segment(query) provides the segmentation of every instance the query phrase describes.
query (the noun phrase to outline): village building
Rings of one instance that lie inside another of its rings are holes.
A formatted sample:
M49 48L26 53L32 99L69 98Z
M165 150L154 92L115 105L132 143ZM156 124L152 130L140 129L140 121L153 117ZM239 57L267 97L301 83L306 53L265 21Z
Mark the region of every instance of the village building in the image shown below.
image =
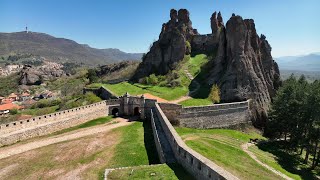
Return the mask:
M18 109L22 109L22 107L18 105L11 103L6 103L8 104L4 104L0 105L0 115L4 115L9 113L11 111L9 110Z
M17 101L18 99L18 95L14 94L16 93L11 93L8 97L8 99L11 99L13 101Z
M20 101L25 101L31 99L31 97L29 93L25 92L21 94L20 97Z

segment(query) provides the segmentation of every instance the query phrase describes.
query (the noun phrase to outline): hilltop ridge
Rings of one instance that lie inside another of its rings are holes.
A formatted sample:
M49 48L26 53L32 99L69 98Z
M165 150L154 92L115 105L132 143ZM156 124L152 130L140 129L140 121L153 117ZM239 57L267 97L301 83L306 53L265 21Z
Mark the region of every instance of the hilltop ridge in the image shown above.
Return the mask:
M0 56L7 56L13 54L32 54L36 56L41 56L46 58L54 62L69 62L88 65L93 66L100 64L105 64L128 60L140 60L143 54L139 53L126 53L117 49L110 48L106 49L96 49L84 44L80 44L72 40L64 38L57 38L53 36L43 33L33 32L24 32L4 33L0 33Z

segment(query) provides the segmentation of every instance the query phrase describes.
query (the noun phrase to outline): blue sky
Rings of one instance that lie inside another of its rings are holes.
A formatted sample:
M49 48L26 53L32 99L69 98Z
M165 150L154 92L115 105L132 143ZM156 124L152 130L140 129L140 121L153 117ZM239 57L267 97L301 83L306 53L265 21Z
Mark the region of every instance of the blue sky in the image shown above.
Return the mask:
M225 24L230 17L232 13L240 15L244 18L251 18L255 20L257 31L260 34L265 34L273 49L272 53L274 57L293 55L307 54L313 52L320 52L320 0L314 0L303 1L299 0L269 0L267 1L259 0L171 0L72 0L0 0L0 32L11 32L22 31L27 23L31 31L47 33L54 36L68 38L83 44L87 44L96 48L116 48L128 52L146 52L153 41L157 39L161 29L161 25L169 20L169 12L171 8L179 9L184 8L189 9L194 28L204 34L211 32L210 25L210 20L211 14L215 11L221 11Z

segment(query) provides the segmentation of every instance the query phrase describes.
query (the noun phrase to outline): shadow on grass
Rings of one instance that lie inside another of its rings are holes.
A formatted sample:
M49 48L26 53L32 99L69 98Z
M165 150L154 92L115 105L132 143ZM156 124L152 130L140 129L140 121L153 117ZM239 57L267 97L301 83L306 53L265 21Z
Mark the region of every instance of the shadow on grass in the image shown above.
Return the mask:
M276 158L276 159L279 165L287 171L291 173L299 175L302 179L317 179L311 169L301 162L303 161L301 157L300 156L296 154L292 154L284 150L286 146L286 142L280 141L274 141L272 142L265 142L257 144L258 148L262 150L270 153L277 157Z
M160 159L159 161L158 154L156 148L156 146L154 140L153 133L151 125L151 122L147 120L143 121L141 122L143 122L144 134L144 142L145 148L147 152L149 163L150 164L160 164Z
M153 133L152 129L151 122L147 120L143 121L141 122L143 122L144 132L144 142L148 157L149 163L150 164L160 164L160 160L159 159L158 154L154 140ZM168 165L174 172L178 179L189 180L195 180L195 178L188 173L182 166L177 163L171 163L173 164L168 164Z
M182 166L177 163L170 163L172 164L167 164L174 172L177 178L183 180L195 180L195 178L186 171Z

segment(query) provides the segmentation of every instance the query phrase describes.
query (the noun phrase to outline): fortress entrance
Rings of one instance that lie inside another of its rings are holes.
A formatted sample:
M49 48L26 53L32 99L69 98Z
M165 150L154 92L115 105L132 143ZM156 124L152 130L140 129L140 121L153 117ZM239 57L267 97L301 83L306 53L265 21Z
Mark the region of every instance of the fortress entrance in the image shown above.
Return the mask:
M134 110L134 116L139 116L141 113L139 107L135 107Z
M119 116L119 109L118 108L114 108L113 110L112 108L112 115L115 117Z

